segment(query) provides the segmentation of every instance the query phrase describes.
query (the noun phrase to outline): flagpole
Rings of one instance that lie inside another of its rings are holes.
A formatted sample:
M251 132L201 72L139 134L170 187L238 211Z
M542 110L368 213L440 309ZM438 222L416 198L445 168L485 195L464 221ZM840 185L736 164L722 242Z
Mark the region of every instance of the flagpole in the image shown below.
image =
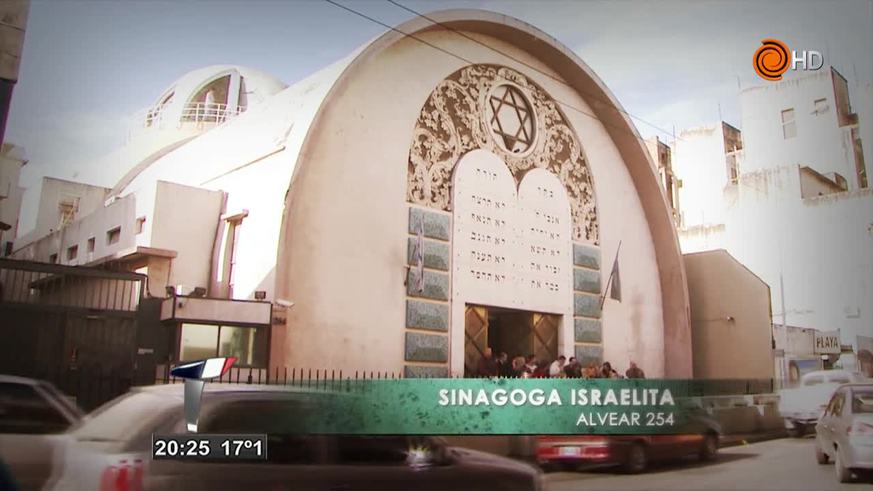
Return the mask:
M605 302L605 299L612 283L613 277L616 269L615 265L617 261L622 241L620 240L616 251L614 260L612 264L611 270L606 287L603 292L600 299L600 309L602 309Z

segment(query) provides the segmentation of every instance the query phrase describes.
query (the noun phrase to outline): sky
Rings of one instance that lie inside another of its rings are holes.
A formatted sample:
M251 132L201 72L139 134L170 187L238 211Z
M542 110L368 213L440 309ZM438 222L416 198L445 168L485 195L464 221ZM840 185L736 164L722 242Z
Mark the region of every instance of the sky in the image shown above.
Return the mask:
M192 69L213 64L239 64L263 70L291 84L341 58L384 31L385 27L323 0L80 1L76 0L31 0L18 84L15 88L5 140L24 147L29 161L22 174L21 185L33 189L43 175L111 186L120 169L101 169L93 163L124 143L129 115L150 105L175 80ZM656 136L669 141L673 131L723 120L740 126L739 90L764 83L755 74L750 60L762 39L774 37L787 43L791 49L816 49L853 84L873 82L873 0L819 1L476 1L395 0L420 14L448 8L475 8L501 12L534 25L577 53L601 78L632 117L643 137ZM385 0L335 0L385 24L398 25L415 15ZM135 163L118 162L124 169Z

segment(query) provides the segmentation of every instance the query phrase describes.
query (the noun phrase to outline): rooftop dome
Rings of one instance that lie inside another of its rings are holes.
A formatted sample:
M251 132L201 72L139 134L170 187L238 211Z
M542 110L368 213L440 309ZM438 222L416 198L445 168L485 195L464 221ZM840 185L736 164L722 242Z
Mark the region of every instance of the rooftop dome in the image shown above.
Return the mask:
M212 65L188 72L171 84L151 106L134 115L134 130L146 130L155 128L168 129L178 128L189 123L201 124L220 123L244 111L249 107L258 104L288 86L277 78L258 70L236 65Z

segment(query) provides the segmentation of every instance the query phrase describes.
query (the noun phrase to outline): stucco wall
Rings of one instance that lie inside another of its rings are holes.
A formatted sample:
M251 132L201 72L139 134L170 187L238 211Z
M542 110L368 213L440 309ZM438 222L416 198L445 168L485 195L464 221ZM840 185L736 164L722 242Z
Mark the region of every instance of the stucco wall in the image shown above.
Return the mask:
M134 196L129 196L123 199L116 200L105 207L101 206L93 212L71 223L59 231L52 232L36 241L25 244L14 252L13 258L49 262L51 255L57 254L57 263L72 265L83 265L133 247L136 240L134 230L136 202ZM117 242L109 244L107 232L120 226L120 236ZM73 246L78 246L77 258L67 259L67 249ZM94 238L94 252L88 252L88 240Z
M739 263L724 250L711 251L684 255L689 288L692 318L692 336L694 355L694 378L715 379L773 379L774 371L771 331L770 291L767 285Z
M145 218L152 221L150 247L175 251L177 255L172 262L169 277L169 284L208 288L212 254L223 198L221 192L190 187L159 180L155 185L156 189L156 196L153 213Z
M849 129L838 125L833 83L830 70L824 70L813 75L795 78L744 90L741 95L743 136L746 152L744 171L748 172L788 165L808 165L820 173L838 172L848 180L850 190L858 188ZM782 130L781 111L794 108L797 134L794 138L785 139ZM814 101L818 99L826 99L827 110L815 112Z
M288 199L276 284L297 304L289 311L285 359L292 365L399 371L403 361L407 227L406 184L407 161L413 125L425 100L438 82L467 63L406 38L383 49L368 51L335 86L312 127L299 159ZM591 117L592 107L571 88L455 34L433 30L418 34L425 40L479 63L502 64L520 71L544 88L550 95L589 114L564 109L585 148L597 192L603 256L602 284L606 280L618 242L622 241L621 263L623 303L607 300L603 313L604 358L623 368L632 357L652 376L664 375L665 342L659 270L647 216L632 179L617 148L601 122ZM515 45L473 33L468 33L544 72L560 78L552 69ZM665 206L648 160L643 162L652 176L654 195L661 201L646 206Z

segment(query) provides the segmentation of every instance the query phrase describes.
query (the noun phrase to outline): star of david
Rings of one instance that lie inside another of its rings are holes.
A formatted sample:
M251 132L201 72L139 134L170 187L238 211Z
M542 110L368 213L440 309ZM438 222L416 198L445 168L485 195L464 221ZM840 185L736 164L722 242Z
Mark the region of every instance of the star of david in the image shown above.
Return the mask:
M492 112L490 123L493 132L500 136L507 150L517 153L527 150L533 144L533 135L532 112L526 101L518 89L510 86L505 86L491 95L489 102Z

